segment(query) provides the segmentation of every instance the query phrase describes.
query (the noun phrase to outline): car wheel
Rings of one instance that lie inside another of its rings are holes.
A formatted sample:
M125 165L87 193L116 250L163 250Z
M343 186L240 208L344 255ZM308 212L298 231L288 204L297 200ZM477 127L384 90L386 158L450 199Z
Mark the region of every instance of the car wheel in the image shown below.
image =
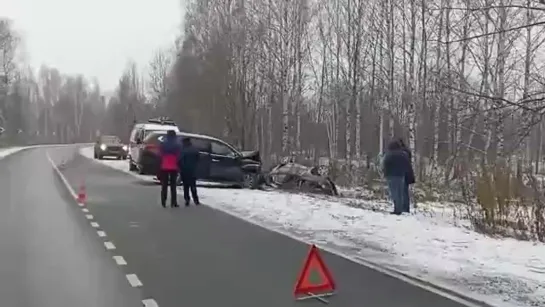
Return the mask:
M257 174L253 173L245 173L243 176L243 178L242 187L248 189L255 189L257 185Z
M103 160L103 156L102 155L98 155L98 159L101 160Z

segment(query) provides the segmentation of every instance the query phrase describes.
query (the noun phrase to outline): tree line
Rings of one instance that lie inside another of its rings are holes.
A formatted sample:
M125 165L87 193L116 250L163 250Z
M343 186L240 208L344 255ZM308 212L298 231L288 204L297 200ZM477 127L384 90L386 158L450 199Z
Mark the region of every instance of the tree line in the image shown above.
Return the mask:
M159 50L143 70L134 63L128 64L114 93L105 99L96 80L89 81L81 76L66 76L52 68L42 67L35 76L27 67L15 65L13 56L18 40L7 21L2 22L3 79L0 95L0 122L14 138L23 133L26 140L55 141L89 140L99 131L116 133L125 140L134 122L158 115L171 116L185 130L221 137L244 149L259 149L268 162L287 156L310 162L336 161L348 167L371 167L390 139L395 136L404 137L415 154L415 164L420 177L440 175L441 179L453 179L462 165L482 159L489 163L518 159L537 168L541 162L543 147L543 98L542 53L545 40L543 24L544 4L533 0L433 0L395 0L375 1L353 0L255 0L193 0L187 2L182 30L173 50Z
M530 0L436 0L432 1L416 0L305 0L295 1L273 0L194 0L187 3L183 32L180 36L177 57L171 69L166 108L185 128L226 138L238 146L260 149L266 158L292 156L316 162L322 157L345 163L348 168L363 164L370 167L392 137L403 137L414 152L416 168L421 178L440 175L440 179L451 180L463 165L484 160L487 164L524 159L525 164L540 167L543 146L544 80L542 75L545 7L541 2Z

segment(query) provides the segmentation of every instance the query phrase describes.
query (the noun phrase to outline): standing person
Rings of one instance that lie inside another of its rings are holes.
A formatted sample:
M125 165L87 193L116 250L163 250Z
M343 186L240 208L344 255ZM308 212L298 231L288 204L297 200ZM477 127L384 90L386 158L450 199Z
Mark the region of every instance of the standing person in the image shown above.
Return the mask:
M199 199L197 194L196 183L196 170L199 159L199 150L192 145L190 138L184 138L183 143L180 161L180 173L183 183L185 205L189 206L190 202L190 198L189 193L191 190L191 195L195 205L200 205Z
M181 150L175 130L169 130L166 135L166 140L160 145L160 154L161 160L159 177L161 184L161 205L165 208L167 199L168 189L170 186L171 198L171 207L178 207L177 200L177 177L179 169L178 166L178 162Z
M410 162L408 156L403 149L398 141L393 141L388 145L388 149L384 157L383 164L383 172L387 182L391 198L394 204L394 211L391 213L399 215L404 212L405 196L404 192L405 184L405 179L410 167Z
M403 151L407 154L409 161L409 168L407 173L405 177L404 196L404 201L403 212L405 212L409 213L410 211L410 199L409 186L415 183L415 179L414 170L412 164L412 154L410 150L406 145L402 139L398 139Z

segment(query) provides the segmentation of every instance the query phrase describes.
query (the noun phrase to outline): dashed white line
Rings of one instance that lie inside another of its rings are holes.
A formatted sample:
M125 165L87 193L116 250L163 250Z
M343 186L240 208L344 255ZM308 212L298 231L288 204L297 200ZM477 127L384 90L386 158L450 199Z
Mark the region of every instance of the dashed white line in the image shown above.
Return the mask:
M115 261L117 265L127 265L127 263L123 257L121 256L113 256L113 258Z
M79 206L82 207L84 206L84 203L78 203Z
M108 242L104 242L104 245L107 250L112 250L116 248L114 244L112 242L106 241Z
M86 218L89 220L91 220L95 217L94 216L89 214L87 216L86 214Z
M92 227L97 228L101 227L100 226L99 224L95 222L92 222L90 223Z
M146 300L142 300L143 306L146 307L159 307L158 303L153 299L144 299Z
M82 208L82 212L87 213L90 211L86 208Z
M106 233L103 231L97 231L98 236L101 237L106 237Z
M132 287L139 287L143 286L142 282L139 279L136 274L127 274L126 277L128 281Z

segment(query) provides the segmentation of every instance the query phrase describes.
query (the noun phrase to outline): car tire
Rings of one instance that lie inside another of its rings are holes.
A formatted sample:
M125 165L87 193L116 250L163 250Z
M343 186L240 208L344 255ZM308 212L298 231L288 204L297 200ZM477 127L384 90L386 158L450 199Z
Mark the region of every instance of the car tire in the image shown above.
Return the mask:
M247 173L243 174L242 188L249 189L255 189L257 186L257 182L258 178L257 174L253 173Z
M103 156L102 155L98 155L98 159L101 160L103 160Z

